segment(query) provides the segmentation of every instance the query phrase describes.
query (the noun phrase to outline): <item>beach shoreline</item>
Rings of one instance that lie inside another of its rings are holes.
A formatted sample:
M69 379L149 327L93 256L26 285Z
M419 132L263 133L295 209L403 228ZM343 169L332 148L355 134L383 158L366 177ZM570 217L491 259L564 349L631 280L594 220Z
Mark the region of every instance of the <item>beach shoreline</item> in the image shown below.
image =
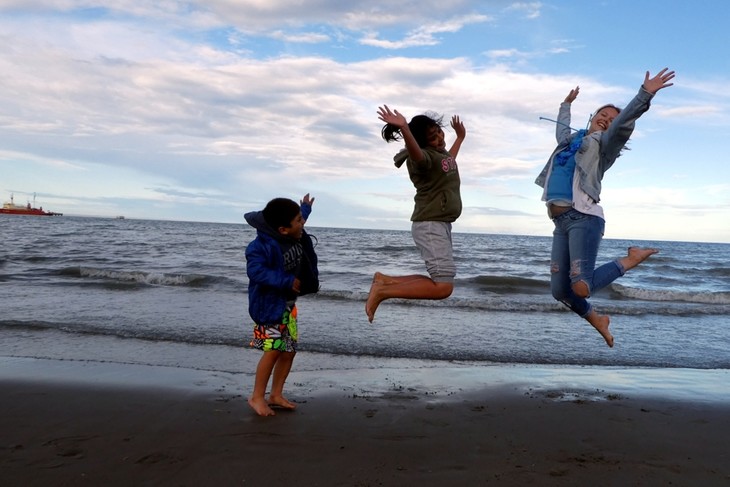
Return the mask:
M661 388L671 370L622 370L618 380L616 370L578 367L541 368L517 366L477 367L457 364L408 368L301 370L290 375L289 398L298 405L296 412L280 411L275 417L258 418L245 402L251 375L168 367L96 362L0 357L0 429L4 437L0 474L8 485L125 485L261 485L274 479L288 479L301 485L527 485L727 485L730 480L730 401L723 395L709 397L701 393L727 381L727 371L674 371L682 380ZM687 391L699 373L706 379L703 388ZM631 385L631 375L640 386Z

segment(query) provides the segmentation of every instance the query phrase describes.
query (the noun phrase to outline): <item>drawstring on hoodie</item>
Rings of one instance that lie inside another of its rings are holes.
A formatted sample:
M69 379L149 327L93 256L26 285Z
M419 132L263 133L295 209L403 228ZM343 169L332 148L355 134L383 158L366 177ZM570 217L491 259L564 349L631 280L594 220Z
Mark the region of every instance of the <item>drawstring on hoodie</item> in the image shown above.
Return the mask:
M544 117L540 116L542 117L539 117L539 120L544 120L552 122L566 127L573 131L577 131L579 130L571 127L567 124L548 118Z

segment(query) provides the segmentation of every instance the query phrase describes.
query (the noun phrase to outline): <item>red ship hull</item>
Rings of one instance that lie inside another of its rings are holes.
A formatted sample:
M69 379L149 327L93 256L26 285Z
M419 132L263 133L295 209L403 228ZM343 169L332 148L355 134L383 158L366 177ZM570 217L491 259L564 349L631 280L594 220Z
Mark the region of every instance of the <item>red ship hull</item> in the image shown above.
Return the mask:
M30 215L39 216L62 216L62 213L50 212L35 208L28 209L26 208L16 209L0 208L0 214Z
M38 208L32 207L30 202L25 206L16 205L14 202L14 196L11 194L10 202L5 202L0 210L0 214L28 215L35 216L61 216L63 213L44 211L42 207ZM34 195L34 202L35 200L35 193Z

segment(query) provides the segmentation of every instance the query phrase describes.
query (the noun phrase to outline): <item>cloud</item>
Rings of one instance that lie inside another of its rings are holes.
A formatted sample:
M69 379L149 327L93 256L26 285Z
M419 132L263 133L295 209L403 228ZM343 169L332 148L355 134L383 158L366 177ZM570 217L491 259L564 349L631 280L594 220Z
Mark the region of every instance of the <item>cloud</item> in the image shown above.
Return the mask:
M509 58L522 57L526 57L527 54L515 48L510 49L505 49L491 50L486 52L487 56L492 59Z
M486 216L531 216L533 214L517 210L507 209L492 207L475 207L471 206L464 209L473 217Z
M509 11L517 11L524 14L525 17L531 20L539 18L541 15L541 10L544 5L540 2L516 2L509 6L506 10Z
M532 60L549 58L556 55L560 55L570 53L577 46L568 46L562 41L551 41L547 47L530 51L526 51L515 48L495 49L486 51L484 54L487 58L494 62L506 63L510 62L524 65Z
M311 43L311 44L327 42L331 40L331 36L324 34L311 32L307 33L288 33L278 30L268 34L271 38L291 43Z
M379 33L375 32L370 32L360 39L360 44L389 49L400 49L418 46L430 46L442 43L437 34L457 32L467 25L477 23L488 22L491 18L485 15L472 14L467 16L456 17L444 22L432 22L408 32L402 40L394 41L379 39Z
M90 0L6 0L0 3L0 11L11 13L40 13L50 18L55 13L76 13L87 22L102 21L151 25L181 32L186 30L201 31L216 29L233 29L246 35L269 35L273 30L275 38L289 42L324 42L331 34L288 32L313 25L332 31L344 30L362 37L364 44L382 47L431 45L438 42L436 34L457 32L466 25L487 21L490 17L477 12L485 7L474 0L456 0L449 2L437 0L405 1L400 3L397 9L392 9L392 3L379 0L313 0L306 2L298 0L202 0L159 2L140 2L133 0L119 0L100 3ZM412 29L402 41L378 40L377 29L412 25ZM434 18L446 19L435 23ZM241 38L234 36L230 39L237 41Z
M167 177L186 188L206 180L205 172L232 175L223 179L267 182L274 167L285 180L303 173L322 181L374 177L396 150L379 139L380 124L375 116L376 106L388 102L410 116L430 110L463 114L469 132L463 158L481 162L470 172L472 179L526 177L550 145L551 128L539 125L538 114L552 113L567 83L553 76L540 79L503 68L478 68L463 59L430 59L426 63L410 58L391 58L360 62L339 62L323 57L283 57L260 59L233 56L209 46L206 50L178 39L180 50L189 54L184 59L157 51L160 59L151 63L148 52L129 51L120 59L90 56L78 61L74 47L50 46L43 38L15 42L13 50L0 48L0 63L14 68L0 81L5 97L2 112L23 115L0 118L10 147L20 153L27 151L43 158L59 153L76 164L116 164ZM531 141L516 153L510 141L534 131ZM79 44L92 29L86 30L75 27ZM147 40L154 45L170 45L163 36ZM34 138L34 148L22 142ZM418 96L414 98L413 86L418 86Z
M677 187L651 186L612 188L604 189L606 199L612 207L621 208L640 208L662 210L670 209L680 211L699 211L713 213L724 213L730 210L730 184L726 183L696 186L684 185ZM705 200L697 201L696 194L705 194Z
M719 106L707 105L697 105L693 106L665 107L658 107L655 111L659 116L667 118L672 117L682 117L701 118L718 115L724 115L725 111Z

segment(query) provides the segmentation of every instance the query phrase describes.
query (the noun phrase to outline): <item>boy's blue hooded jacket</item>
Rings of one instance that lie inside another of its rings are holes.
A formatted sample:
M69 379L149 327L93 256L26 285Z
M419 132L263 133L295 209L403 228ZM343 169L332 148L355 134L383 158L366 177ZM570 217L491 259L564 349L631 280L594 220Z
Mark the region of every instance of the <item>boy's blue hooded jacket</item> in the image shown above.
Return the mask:
M317 292L319 287L317 261L311 238L305 231L299 241L282 235L266 223L262 211L245 213L244 217L248 224L257 229L257 237L246 247L249 305L249 314L255 323L263 325L280 324L288 302L295 301L297 296L292 289L295 277L300 277L302 294ZM284 267L283 248L288 250L291 246L300 246L302 255L298 273L287 272ZM311 205L301 204L302 216L306 219L311 212Z

